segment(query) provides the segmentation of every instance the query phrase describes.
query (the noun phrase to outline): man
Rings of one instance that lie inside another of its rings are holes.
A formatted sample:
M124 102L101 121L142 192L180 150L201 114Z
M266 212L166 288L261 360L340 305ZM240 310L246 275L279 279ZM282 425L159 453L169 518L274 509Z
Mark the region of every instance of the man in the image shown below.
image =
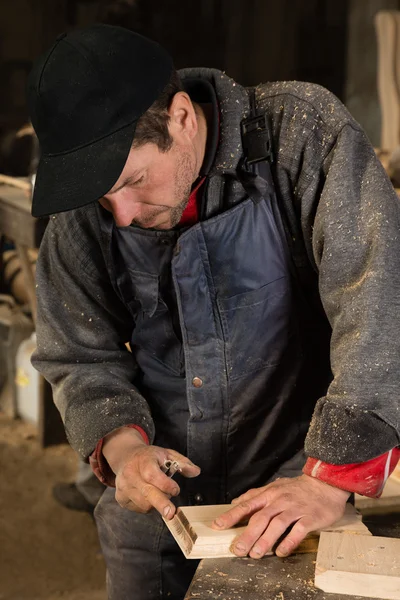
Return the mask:
M185 560L160 518L171 519L177 505L233 502L233 508L213 525L224 528L250 516L250 523L233 548L237 556L261 557L283 536L275 551L279 556L289 555L309 531L329 525L341 516L351 491L377 496L399 457L399 411L398 400L400 337L397 327L400 284L399 203L361 128L336 98L318 86L299 83L273 83L247 91L216 69L190 69L175 74L170 57L156 44L118 27L95 26L60 37L50 51L38 61L30 78L31 117L43 149L33 201L33 215L53 214L42 245L38 269L38 348L33 362L51 382L72 445L108 486L96 510L96 519L108 570L108 593L111 600L164 598L183 599L197 563ZM166 460L177 460L182 471L172 479L162 471Z

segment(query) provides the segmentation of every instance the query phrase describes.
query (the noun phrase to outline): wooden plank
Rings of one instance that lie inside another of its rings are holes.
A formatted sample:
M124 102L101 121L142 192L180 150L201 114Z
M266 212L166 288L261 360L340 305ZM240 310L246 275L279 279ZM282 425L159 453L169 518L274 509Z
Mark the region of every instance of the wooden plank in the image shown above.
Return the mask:
M326 592L369 597L371 596L388 600L400 600L400 540L391 538L369 536L349 535L333 532L321 532L315 571L315 586Z
M179 507L173 519L164 521L180 547L186 558L194 559L216 557L231 557L235 556L231 548L234 541L246 528L246 523L223 531L212 529L213 520L231 508L230 504L224 505L214 505ZM344 516L337 522L323 531L345 532L362 535L370 535L369 529L362 523L361 517L352 504L347 504ZM311 533L299 546L295 553L303 553L316 552L318 547L318 537L321 532L317 531Z
M400 106L399 87L397 78L398 70L397 60L398 53L399 15L399 11L379 11L375 17L375 24L377 36L378 50L378 89L381 111L381 146L383 150L393 150L400 144Z
M0 183L6 184L10 186L16 187L28 193L29 197L31 194L31 184L27 180L9 176L2 174L0 174Z

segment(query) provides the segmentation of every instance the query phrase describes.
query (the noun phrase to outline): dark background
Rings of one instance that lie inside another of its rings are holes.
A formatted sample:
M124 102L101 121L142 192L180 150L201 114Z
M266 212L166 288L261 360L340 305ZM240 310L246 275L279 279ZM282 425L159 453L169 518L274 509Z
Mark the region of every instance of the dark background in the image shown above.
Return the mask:
M298 79L321 83L340 97L366 129L373 143L379 144L379 110L376 88L376 47L373 16L381 8L400 9L400 0L131 0L0 0L0 134L7 128L20 126L27 118L24 94L26 77L33 59L49 47L60 32L96 22L112 23L134 29L159 41L173 54L177 67L192 66L210 66L220 68L245 85L257 84L261 81L283 79Z

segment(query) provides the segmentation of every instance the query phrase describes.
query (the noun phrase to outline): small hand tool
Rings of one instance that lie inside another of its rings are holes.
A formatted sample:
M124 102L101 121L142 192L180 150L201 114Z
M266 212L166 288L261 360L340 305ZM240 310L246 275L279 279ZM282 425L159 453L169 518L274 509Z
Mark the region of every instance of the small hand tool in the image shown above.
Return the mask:
M175 474L177 472L181 472L182 470L178 462L176 461L167 459L161 467L161 469L168 477L172 478Z

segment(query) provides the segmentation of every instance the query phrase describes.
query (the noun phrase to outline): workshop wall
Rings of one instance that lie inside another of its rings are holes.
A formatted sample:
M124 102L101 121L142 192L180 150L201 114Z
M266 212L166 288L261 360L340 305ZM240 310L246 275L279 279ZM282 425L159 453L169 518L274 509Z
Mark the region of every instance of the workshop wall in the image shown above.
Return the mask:
M0 135L3 128L18 126L27 118L24 94L25 81L32 59L48 47L60 32L98 21L118 24L137 30L154 38L167 47L174 57L178 68L186 66L213 66L225 70L228 74L247 85L256 84L261 81L283 79L301 79L319 83L329 88L342 99L365 128L373 143L377 144L379 139L380 117L376 86L376 43L372 16L381 8L400 9L400 0L266 0L161 0L11 0L0 0L0 73L2 85L0 97Z
M380 10L400 10L400 0L350 0L348 14L348 41L346 62L347 66L346 82L343 99L353 116L362 124L374 146L378 147L380 143L380 136L381 124L377 85L377 44L374 26L374 15Z
M28 117L26 105L26 80L32 64L33 59L51 44L58 32L63 30L65 26L65 21L64 17L67 0L41 0L37 1L27 0L0 0L0 79L1 83L0 94L0 133L8 129L18 128L26 122Z

